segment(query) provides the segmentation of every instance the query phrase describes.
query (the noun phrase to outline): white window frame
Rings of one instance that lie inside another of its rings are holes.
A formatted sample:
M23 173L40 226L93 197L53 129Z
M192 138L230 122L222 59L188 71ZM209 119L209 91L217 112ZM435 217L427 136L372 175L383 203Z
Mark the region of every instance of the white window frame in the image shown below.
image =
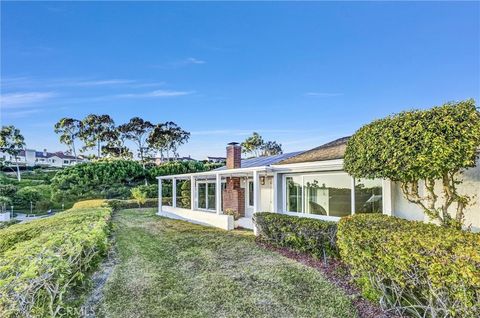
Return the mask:
M253 191L253 195L251 199L250 197L250 182L252 185L253 189L254 192L254 185L254 180L250 178L247 178L246 183L247 201L247 205L249 208L253 208L254 206L254 193ZM252 205L250 205L250 200L252 200Z
M208 190L209 184L213 184L216 185L216 180L196 180L196 186L195 184L196 189L195 202L195 209L197 210L209 212L216 212L216 207L212 209L209 208L208 203ZM206 184L205 194L205 198L206 208L200 208L199 205L199 199L198 201L199 195L199 184ZM216 196L216 191L215 194Z
M326 215L326 216L311 214L304 213L305 207L304 182L304 177L319 175L347 175L351 180L351 215L353 215L355 209L354 205L355 195L354 178L344 171L326 171L312 172L311 171L307 172L290 173L282 175L283 208L284 214L299 216L309 217L323 219L328 219L337 220L341 217ZM302 209L302 212L288 211L287 208L287 191L286 178L294 176L300 176L302 181L302 201L301 205Z

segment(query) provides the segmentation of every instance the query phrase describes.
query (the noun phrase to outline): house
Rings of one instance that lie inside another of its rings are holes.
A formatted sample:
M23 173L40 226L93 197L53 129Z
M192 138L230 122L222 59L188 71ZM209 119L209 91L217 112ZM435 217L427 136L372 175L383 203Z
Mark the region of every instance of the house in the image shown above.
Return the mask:
M76 157L62 152L55 152L53 153L49 152L45 149L42 151L38 151L31 149L26 149L20 151L16 157L1 151L0 152L0 160L8 161L14 164L18 163L21 166L31 167L35 166L52 167L58 167L58 168L70 166L80 162L84 162L84 159L80 157Z
M219 157L211 156L207 156L206 162L211 163L225 163L226 161L226 157Z
M349 137L344 137L307 151L241 160L241 147L236 143L227 144L226 166L211 171L158 177L160 195L158 214L167 217L183 219L202 224L215 226L229 230L235 227L253 228L252 217L254 213L263 211L281 213L301 217L307 217L333 221L338 221L341 217L357 213L381 213L412 220L428 220L421 209L404 198L399 184L389 180L375 179L355 179L343 170L343 159ZM463 182L459 187L460 191L476 196L476 201L466 212L466 224L471 224L474 230L480 230L480 214L475 212L480 210L480 161L476 167L463 172ZM185 204L186 198L180 198L179 184L190 180L190 204ZM164 185L172 186L173 199L162 202L162 189ZM232 210L238 211L241 217L238 221L234 221L232 216L224 213Z
M163 158L158 156L153 158L148 158L146 159L152 161L157 165L159 165L167 162L180 161L184 162L193 161L197 161L194 159L190 157L192 156L177 157Z

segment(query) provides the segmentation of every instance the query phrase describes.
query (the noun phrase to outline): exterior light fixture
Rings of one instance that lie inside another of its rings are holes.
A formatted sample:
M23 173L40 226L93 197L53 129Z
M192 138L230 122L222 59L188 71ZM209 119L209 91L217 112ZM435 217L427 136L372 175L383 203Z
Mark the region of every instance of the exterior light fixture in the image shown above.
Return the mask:
M265 176L261 176L260 179L260 181L261 185L265 185Z

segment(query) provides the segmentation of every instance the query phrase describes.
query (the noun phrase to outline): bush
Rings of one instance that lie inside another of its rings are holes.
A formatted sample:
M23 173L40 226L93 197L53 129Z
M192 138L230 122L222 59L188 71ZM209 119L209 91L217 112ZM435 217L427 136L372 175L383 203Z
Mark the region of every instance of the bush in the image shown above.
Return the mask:
M407 314L419 317L480 317L480 235L453 229L381 215L363 215L359 214L341 219L338 226L337 242L343 261L349 266L351 273L367 298L379 300L383 307L395 308L400 314Z
M109 221L112 209L98 206L87 209L72 209L47 218L14 225L0 231L0 310L3 317L56 317L61 315L60 309L66 306L76 306L67 300L73 302L75 298L70 295L76 288L84 285L86 274L93 270L107 250L108 245Z
M337 227L336 222L325 221L316 219L300 217L290 216L282 214L263 212L254 214L253 219L258 231L259 237L262 241L272 244L276 246L287 247L300 252L306 252L318 258L326 256L335 257L339 254L335 242Z
M156 182L155 184L145 185L140 185L135 187L134 189L138 189L143 193L145 193L147 199L148 198L157 198L158 196L158 185Z
M145 203L146 199L147 196L145 191L142 190L142 188L137 187L131 189L132 198L136 201L139 207L140 207Z
M135 200L119 200L113 199L111 200L107 200L106 203L116 211L118 210L125 209L129 209L138 208L138 202ZM154 208L158 207L158 199L147 198L149 199L145 199L145 201L142 205L143 208Z

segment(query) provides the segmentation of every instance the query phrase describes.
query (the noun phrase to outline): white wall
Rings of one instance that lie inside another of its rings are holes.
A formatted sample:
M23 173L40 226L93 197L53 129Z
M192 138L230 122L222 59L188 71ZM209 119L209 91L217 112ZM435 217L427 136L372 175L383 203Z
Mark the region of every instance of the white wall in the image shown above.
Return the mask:
M471 224L473 231L480 231L480 159L478 159L476 167L467 170L462 173L461 179L463 183L457 186L458 192L461 194L466 194L472 197L471 205L465 210L465 225L470 226ZM421 208L414 204L407 201L403 194L399 184L392 183L392 195L393 215L410 220L420 220L429 221L429 218L423 212ZM441 187L440 183L436 183L436 191L441 192ZM455 206L453 206L450 213L454 214ZM421 188L420 194L424 193ZM439 198L440 201L443 198Z

